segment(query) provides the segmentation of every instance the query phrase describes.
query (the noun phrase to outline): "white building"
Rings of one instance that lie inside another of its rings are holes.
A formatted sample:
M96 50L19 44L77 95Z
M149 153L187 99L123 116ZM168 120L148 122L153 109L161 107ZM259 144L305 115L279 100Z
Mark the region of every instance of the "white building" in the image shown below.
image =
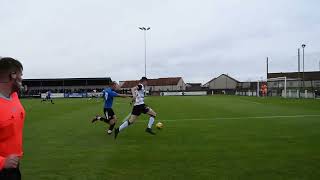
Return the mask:
M237 85L239 82L239 81L225 74L221 74L221 75L215 78L214 78L205 84L204 83L204 87L206 87L214 93L225 93L223 94L230 93L234 93L236 89Z

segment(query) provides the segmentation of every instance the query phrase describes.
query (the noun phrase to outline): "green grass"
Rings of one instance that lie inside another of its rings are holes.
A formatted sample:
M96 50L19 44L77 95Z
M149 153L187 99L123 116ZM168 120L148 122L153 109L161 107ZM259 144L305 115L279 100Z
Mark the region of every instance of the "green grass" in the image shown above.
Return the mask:
M158 114L157 119L162 121L165 126L163 130L157 130L157 136L150 136L144 132L147 122L147 116L141 116L137 123L121 132L115 142L112 136L105 135L106 124L99 122L91 124L90 119L97 114L101 114L102 108L102 103L95 100L77 99L62 99L54 100L56 104L42 103L38 100L22 100L27 113L24 131L24 156L21 166L24 180L51 180L55 179L68 180L102 179L115 180L121 180L125 179L136 180L207 179L252 179L256 180L299 179L320 179L320 100L299 100L291 99L243 97L231 96L208 96L206 97L149 97L146 101ZM130 112L129 99L115 99L115 105L114 109L120 121Z

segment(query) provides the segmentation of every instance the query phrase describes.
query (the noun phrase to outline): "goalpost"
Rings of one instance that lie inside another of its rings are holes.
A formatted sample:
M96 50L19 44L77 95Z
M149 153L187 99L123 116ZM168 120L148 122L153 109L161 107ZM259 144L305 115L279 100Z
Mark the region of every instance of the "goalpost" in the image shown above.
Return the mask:
M274 89L273 88L278 90L283 88L282 93L281 92L282 97L287 98L299 98L300 96L300 84L301 79L295 78L288 78L284 76L284 77L269 78L268 77L267 82L276 82L278 83L278 87L271 86L270 89ZM293 82L291 81L296 82L294 83L299 84L298 86L295 86L293 87L297 90L293 91L292 90L292 89L287 90L288 88L288 82ZM269 87L268 88L269 90Z
M287 77L283 76L285 77L270 78L267 79L267 82L277 82L285 80L284 81L284 93L282 93L282 97L286 98L287 96Z

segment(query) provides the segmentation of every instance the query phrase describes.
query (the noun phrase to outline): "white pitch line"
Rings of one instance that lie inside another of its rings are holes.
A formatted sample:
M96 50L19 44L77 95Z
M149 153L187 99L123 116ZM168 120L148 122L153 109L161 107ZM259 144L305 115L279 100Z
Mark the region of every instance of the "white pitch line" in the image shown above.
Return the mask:
M160 120L161 119L156 120L160 122L167 122L184 121L204 121L221 120L233 120L250 119L269 119L286 118L295 118L312 117L320 117L320 113L319 115L291 115L267 116L260 116L242 117L227 117L209 118L202 118L184 119L178 119ZM144 119L139 119L134 123L145 123ZM122 121L124 122L131 114L130 114Z
M262 105L263 103L258 102L254 101L244 100L245 99L240 99L240 101L247 102L248 103L252 103Z
M200 121L217 120L233 120L250 119L269 119L286 118L295 118L312 117L320 117L320 115L283 115L281 116L261 116L243 117L227 117L209 118L204 118L186 119L179 119L163 120L161 120L165 122L176 121L182 121L180 120L187 121Z

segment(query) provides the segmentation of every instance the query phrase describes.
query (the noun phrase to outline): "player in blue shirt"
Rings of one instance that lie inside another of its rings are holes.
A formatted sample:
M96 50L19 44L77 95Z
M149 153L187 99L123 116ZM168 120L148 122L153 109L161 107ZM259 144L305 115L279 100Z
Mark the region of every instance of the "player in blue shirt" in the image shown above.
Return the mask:
M92 123L93 123L99 120L109 124L110 125L108 130L107 131L108 134L110 135L112 132L115 126L117 119L117 118L112 108L113 102L114 97L132 97L131 95L119 94L115 92L115 91L119 89L119 87L117 83L116 82L112 82L109 86L103 90L104 106L103 110L105 117L102 117L97 115L92 121Z
M50 100L52 105L53 104L54 104L52 99L51 96L51 90L48 90L46 93L46 97L44 99L43 98L41 102L45 101L49 101Z

